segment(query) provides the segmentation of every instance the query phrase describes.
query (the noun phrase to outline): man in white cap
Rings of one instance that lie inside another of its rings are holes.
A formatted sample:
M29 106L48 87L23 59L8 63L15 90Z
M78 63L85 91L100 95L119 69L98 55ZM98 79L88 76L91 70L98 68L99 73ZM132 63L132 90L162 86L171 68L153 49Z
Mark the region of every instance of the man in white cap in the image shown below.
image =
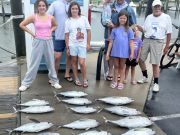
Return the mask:
M143 43L141 57L139 63L140 66L142 71L143 77L142 79L137 82L139 83L143 83L148 82L148 76L145 62L149 53L150 53L150 63L152 64L154 83L154 85L152 90L155 92L158 92L159 90L159 86L158 81L160 69L159 71L159 65L162 53L162 49L163 51L163 53L167 53L169 46L171 38L172 28L172 24L170 16L166 14L161 11L162 6L162 2L159 0L154 0L152 4L152 9L153 13L147 16L147 19L146 17L142 30L143 28L144 35L145 37ZM164 45L164 40L165 42L165 48ZM164 50L163 48L164 46Z

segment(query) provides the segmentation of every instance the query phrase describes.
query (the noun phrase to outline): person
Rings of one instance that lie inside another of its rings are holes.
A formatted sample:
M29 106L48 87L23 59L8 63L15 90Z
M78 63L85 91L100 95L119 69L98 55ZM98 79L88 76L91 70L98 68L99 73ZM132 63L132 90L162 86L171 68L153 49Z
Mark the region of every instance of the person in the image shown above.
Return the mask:
M133 43L134 35L132 30L129 26L128 13L125 11L121 11L118 15L118 17L119 23L118 23L116 28L113 28L111 33L110 42L108 46L107 54L106 55L106 59L108 60L110 55L113 59L114 63L114 76L113 80L111 84L111 88L123 89L124 87L123 83L124 79L125 71L125 63L127 58L129 58L131 60L133 59L134 51ZM118 84L118 81L118 73L120 73L120 80Z
M70 7L69 5L68 16L69 18L66 20L65 25L65 37L67 52L72 58L72 66L74 77L74 81L75 85L79 86L88 87L88 83L86 73L86 66L85 62L87 50L90 49L91 32L91 28L87 18L85 16L81 15L81 10L79 4L76 2L71 2ZM80 81L78 77L78 73L77 64L79 60L79 63L82 75L83 83L83 85Z
M130 66L131 68L131 84L135 85L137 82L135 80L135 68L139 61L140 56L141 52L142 42L141 38L137 37L139 36L139 31L137 26L135 24L134 26L133 24L132 29L134 33L134 41L133 39L134 47L134 58L130 61L128 58L126 62L125 75L124 83L127 83L127 78L129 70Z
M160 69L159 71L159 65L162 53L162 49L163 51L163 53L166 54L168 50L171 38L172 28L172 24L170 16L162 12L161 7L162 9L162 2L159 0L154 0L152 4L152 11L154 12L146 17L143 27L138 27L144 31L144 37L145 37L143 41L142 51L139 63L141 70L142 70L143 78L138 81L138 83L143 83L148 82L148 76L145 62L149 53L150 53L150 63L152 64L153 76L154 80L154 84L152 89L154 92L158 92L159 90L159 85L158 81ZM164 48L163 50L164 40L166 37L166 43Z
M37 74L38 68L43 55L44 55L49 73L48 75L52 83L50 84L57 89L63 88L61 87L63 86L59 85L59 80L58 80L54 65L54 53L53 49L52 32L56 29L57 25L57 24L54 17L46 14L46 13L48 6L48 2L47 4L46 0L37 0L35 4L36 10L37 8L37 13L34 14L22 21L19 26L20 26L20 28L30 34L34 39L33 38L32 51L30 60L30 64L27 72L19 88L20 91L24 91L28 89L35 78ZM35 33L26 27L26 26L31 23L33 23L35 28Z
M111 8L112 0L105 0L104 4L103 5L103 9L101 17L101 22L102 24L105 28L104 36L105 42L104 55L105 57L107 52L109 41L111 28L108 27L108 23L111 22ZM107 81L112 81L113 77L113 63L112 59L109 59L107 62L105 59L105 64L109 66L106 66L105 67L106 69L105 70L107 75L106 78ZM108 67L108 69L106 68Z
M58 24L56 31L55 29L55 37L53 41L54 41L54 45L55 59L55 68L58 75L58 71L60 68L60 62L63 52L64 51L66 47L65 42L64 27L65 29L65 21L67 20L68 16L68 11L69 5L72 0L55 0L50 6L47 12L49 14L54 16L57 21L57 25ZM74 81L73 80L73 79L70 75L71 63L69 54L68 56L66 51L66 66L64 78L65 79L70 82Z
M106 9L105 7L103 11L104 15L107 10L111 15L111 19L107 21L106 26L102 18L102 23L105 28L104 39L105 37L105 49L104 53L106 54L109 43L108 39L108 35L110 35L107 33L111 33L109 31L117 25L118 21L118 13L123 10L127 11L129 20L129 24L130 26L134 24L136 24L136 16L134 11L128 4L125 0L116 0L112 3L114 4L109 4L110 2L107 4ZM109 71L107 76L106 79L107 80L111 81L113 78L113 60L110 58L108 62L109 66ZM110 5L111 12L109 11L109 7ZM103 18L103 13L102 15Z

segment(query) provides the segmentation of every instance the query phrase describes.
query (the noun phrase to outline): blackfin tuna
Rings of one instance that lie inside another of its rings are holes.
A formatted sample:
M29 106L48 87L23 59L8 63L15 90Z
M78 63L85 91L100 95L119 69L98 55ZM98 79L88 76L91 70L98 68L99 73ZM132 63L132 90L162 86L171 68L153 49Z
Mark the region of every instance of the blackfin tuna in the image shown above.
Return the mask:
M88 131L83 133L77 134L80 135L111 135L111 133L109 133L106 131L100 131L95 130L91 131Z
M71 98L76 97L83 97L89 95L87 93L80 91L67 91L65 92L61 92L56 94L57 96L60 95L66 97L73 97Z
M151 130L153 129L147 128L136 128L131 130L130 130L123 134L121 135L155 135L155 131Z
M134 100L128 97L124 97L114 96L112 97L108 97L97 99L98 101L102 101L102 102L114 105L123 105L128 104L134 101Z
M24 103L18 104L16 105L27 106L38 106L49 105L49 102L44 100L34 99L33 99L29 101Z

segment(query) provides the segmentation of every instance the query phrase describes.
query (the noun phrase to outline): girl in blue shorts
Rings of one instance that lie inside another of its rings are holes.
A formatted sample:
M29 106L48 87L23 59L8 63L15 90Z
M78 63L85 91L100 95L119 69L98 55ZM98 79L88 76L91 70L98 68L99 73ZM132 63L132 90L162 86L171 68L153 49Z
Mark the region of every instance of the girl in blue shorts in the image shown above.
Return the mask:
M131 28L129 28L129 21L128 14L127 12L123 10L118 15L118 19L119 21L116 27L112 29L109 46L108 45L108 50L106 56L107 61L111 55L112 59L113 57L114 65L114 76L113 80L111 84L111 88L114 88L123 89L124 87L123 83L125 74L125 63L127 58L129 58L131 61L133 58L134 53L134 49L133 42L134 36L133 32ZM118 83L118 78L119 72L121 77L119 81Z
M86 17L82 15L81 14L81 10L79 4L76 2L71 2L70 7L69 5L68 17L69 17L65 23L65 37L67 52L70 55L72 59L72 66L74 77L75 82L74 80L75 85L79 86L88 87L88 83L86 75L86 66L85 62L87 51L87 49L90 49L91 32L91 28L89 23ZM81 69L83 83L81 83L78 77L78 71L77 66L78 68L78 61Z

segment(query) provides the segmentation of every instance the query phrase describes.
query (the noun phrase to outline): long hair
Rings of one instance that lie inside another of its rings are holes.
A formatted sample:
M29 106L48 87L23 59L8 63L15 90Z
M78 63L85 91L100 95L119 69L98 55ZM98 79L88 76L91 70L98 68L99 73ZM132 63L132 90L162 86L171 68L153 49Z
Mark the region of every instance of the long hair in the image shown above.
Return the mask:
M68 16L69 18L72 17L71 8L75 5L77 5L79 12L78 13L79 17L81 14L81 10L80 5L76 2L72 1L74 2L71 2L68 10Z
M35 13L38 13L38 6L41 1L45 3L46 7L46 11L48 8L48 2L45 0L36 0L35 5Z
M127 11L123 10L119 12L118 17L118 22L116 26L117 27L119 27L120 26L119 17L125 15L127 18L127 20L124 27L125 27L125 31L127 32L129 28L129 16Z

